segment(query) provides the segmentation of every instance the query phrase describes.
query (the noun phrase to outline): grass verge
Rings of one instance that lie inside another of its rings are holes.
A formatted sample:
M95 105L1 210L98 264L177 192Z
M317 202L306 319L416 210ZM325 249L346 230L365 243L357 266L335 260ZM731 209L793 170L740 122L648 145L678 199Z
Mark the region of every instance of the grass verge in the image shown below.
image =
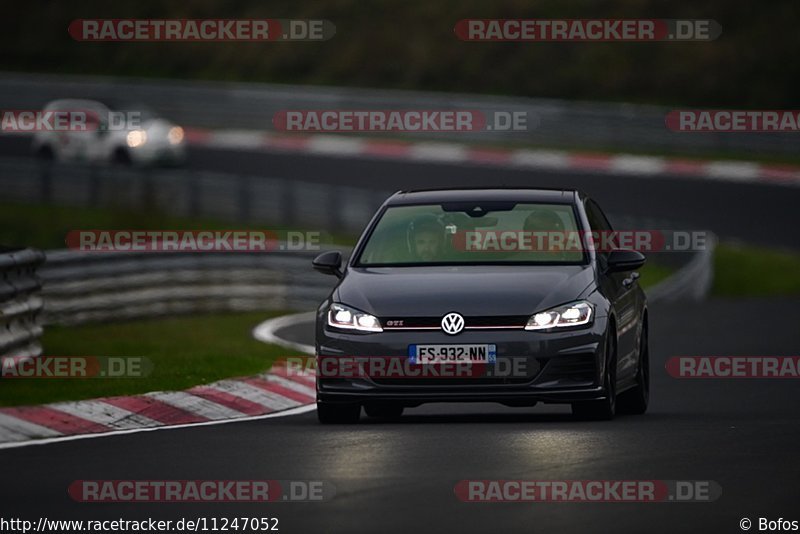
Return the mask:
M783 251L730 243L722 243L715 249L714 268L714 281L711 295L722 296L795 296L800 295L800 253L789 251Z
M29 378L3 378L0 387L0 406L25 405L108 396L137 394L160 390L179 390L229 377L251 375L267 370L275 359L295 353L277 346L265 344L254 339L251 335L252 328L267 318L282 313L249 313L220 314L140 320L118 323L66 327L50 326L45 329L43 343L45 355L58 356L142 357L152 362L152 371L148 376L137 378L75 378L71 379Z

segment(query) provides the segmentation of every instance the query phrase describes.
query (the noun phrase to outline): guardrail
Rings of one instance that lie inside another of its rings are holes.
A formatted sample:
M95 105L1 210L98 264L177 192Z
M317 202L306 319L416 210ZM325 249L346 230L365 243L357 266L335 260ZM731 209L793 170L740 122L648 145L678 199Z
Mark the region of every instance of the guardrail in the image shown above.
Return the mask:
M0 158L0 187L4 200L36 204L51 204L74 207L125 209L167 213L174 217L206 218L243 224L267 223L311 229L324 228L329 232L358 233L380 205L392 192L339 185L305 182L301 180L179 169L125 168L76 164L45 165L30 158Z
M272 130L274 113L289 109L385 109L478 110L490 115L497 111L526 113L528 127L527 131L500 131L464 133L414 133L414 137L494 142L515 142L548 147L592 149L650 150L701 155L723 152L736 152L744 154L773 153L795 153L797 149L796 135L789 133L674 133L665 128L665 117L671 108L620 103L576 102L546 99L424 92L221 82L196 82L11 73L0 73L0 101L8 109L36 109L56 98L85 98L115 101L123 94L127 101L145 103L161 114L183 125L204 128Z
M42 350L40 340L42 329L38 318L43 306L43 301L40 295L41 282L36 272L37 268L45 259L45 255L40 251L32 249L10 249L0 247L0 356L12 355L22 357L34 357L40 355Z
M714 255L717 239L715 235L709 232L706 235L706 244L705 248L694 253L686 263L672 275L646 291L649 301L702 300L707 296L713 284L714 266Z
M320 275L311 269L311 260L318 252L227 253L81 252L69 250L47 251L47 260L40 273L43 280L45 305L43 318L46 324L75 324L202 312L315 309L334 286L334 279ZM348 249L340 249L347 255Z

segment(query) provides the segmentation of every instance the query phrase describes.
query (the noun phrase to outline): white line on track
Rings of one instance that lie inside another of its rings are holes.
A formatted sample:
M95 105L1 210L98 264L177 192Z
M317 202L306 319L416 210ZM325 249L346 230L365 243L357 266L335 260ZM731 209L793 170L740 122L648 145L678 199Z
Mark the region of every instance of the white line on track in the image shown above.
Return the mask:
M306 312L304 313L296 314L278 317L265 321L254 328L252 334L254 338L265 343L276 344L291 349L300 351L310 355L315 354L315 346L304 344L283 339L276 334L279 330L313 318L317 314L314 312Z

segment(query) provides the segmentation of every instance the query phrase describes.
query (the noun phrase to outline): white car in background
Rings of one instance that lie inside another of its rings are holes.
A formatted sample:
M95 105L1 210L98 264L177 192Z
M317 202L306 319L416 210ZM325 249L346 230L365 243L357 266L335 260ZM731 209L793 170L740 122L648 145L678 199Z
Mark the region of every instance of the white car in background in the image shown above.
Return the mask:
M85 112L87 128L83 131L65 129L60 131L52 130L36 131L33 141L33 152L40 159L52 161L78 161L90 163L107 163L142 166L157 165L181 165L185 159L184 129L156 115L144 106L134 105L121 105L113 108L95 100L63 99L50 102L42 111L71 112Z

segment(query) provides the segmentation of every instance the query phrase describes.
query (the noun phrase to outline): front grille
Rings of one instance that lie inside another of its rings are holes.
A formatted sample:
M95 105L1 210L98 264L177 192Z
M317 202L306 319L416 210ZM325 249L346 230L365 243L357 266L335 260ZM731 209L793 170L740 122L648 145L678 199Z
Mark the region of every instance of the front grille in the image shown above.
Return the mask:
M522 329L526 324L529 316L483 316L473 317L465 316L465 330L474 329ZM383 317L379 319L385 330L441 329L442 316L435 317Z

